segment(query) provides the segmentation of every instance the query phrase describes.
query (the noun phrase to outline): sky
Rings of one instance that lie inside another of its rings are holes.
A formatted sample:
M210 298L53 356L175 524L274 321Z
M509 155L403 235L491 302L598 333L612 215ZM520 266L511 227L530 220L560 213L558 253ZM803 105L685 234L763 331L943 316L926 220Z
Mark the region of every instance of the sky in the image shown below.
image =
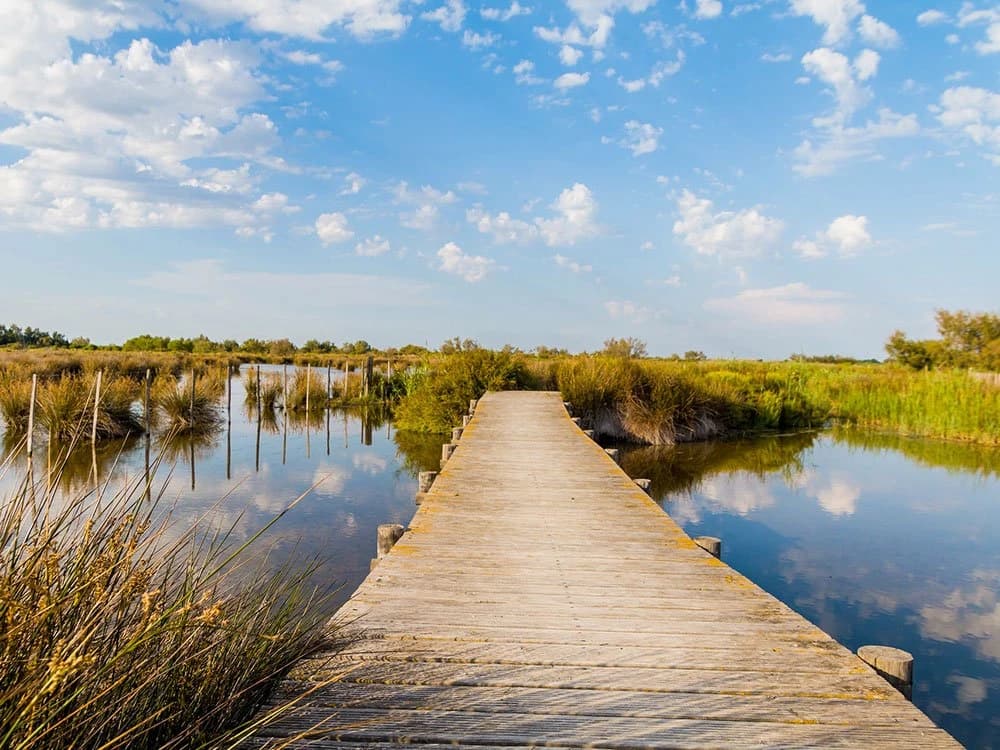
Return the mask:
M368 341L382 347L439 343L455 335L491 346L599 348L608 337L637 336L657 355L700 349L711 356L782 358L794 353L880 356L892 330L932 337L934 309L997 310L1000 274L1000 3L831 0L7 0L0 2L0 319L112 343L140 334Z

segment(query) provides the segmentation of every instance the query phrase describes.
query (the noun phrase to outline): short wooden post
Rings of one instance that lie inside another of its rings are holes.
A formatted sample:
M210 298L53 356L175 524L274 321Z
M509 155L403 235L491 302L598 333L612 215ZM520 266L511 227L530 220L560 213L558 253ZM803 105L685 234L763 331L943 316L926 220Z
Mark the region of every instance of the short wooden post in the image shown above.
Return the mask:
M722 543L719 538L708 536L700 536L693 539L697 545L718 559L721 559L721 553Z
M343 399L346 401L348 398L349 393L348 389L349 387L348 383L349 379L349 360L345 360L343 370L344 374L343 395Z
M311 383L311 363L307 364L306 381L306 393L305 408L307 415L307 429L308 427L308 416L310 409Z
M913 669L913 656L908 652L893 647L877 645L867 645L859 648L857 654L860 658L908 699L912 701Z
M288 368L287 364L283 364L283 382L282 403L282 407L287 413L288 407Z
M474 415L478 403L478 399L472 399L469 403L469 415Z
M382 524L377 527L377 560L385 557L404 534L405 530L404 526L400 524Z
M637 486L649 495L651 495L652 480L645 478L637 478L633 480Z
M567 401L563 402L564 407L571 417L573 414L573 408L571 402Z
M463 415L463 427L465 427L469 425L473 418L469 415Z
M590 429L586 430L583 430L584 435L591 439L595 439L595 431Z
M95 391L94 410L92 428L92 444L96 444L98 424L99 414L99 408L102 382L103 370L99 370L97 373Z
M421 505L426 495L430 490L439 472L429 471L418 473L418 491L415 497L415 504Z
M232 391L232 382L233 366L231 363L227 365L227 421L231 426ZM147 394L148 392L148 386L149 372L147 369Z
M442 446L441 464L441 468L444 468L444 466L451 457L457 447L455 444L447 443Z
M328 402L332 397L332 383L331 364L328 363L327 370L326 398Z
M619 463L619 449L605 449L605 451L608 455L615 463Z
M463 428L454 428L452 431L452 442L455 443L459 442L461 440L463 433Z
M32 380L27 429L26 448L28 456L31 456L33 449L33 439L35 412L35 407L37 392L37 374L32 374Z

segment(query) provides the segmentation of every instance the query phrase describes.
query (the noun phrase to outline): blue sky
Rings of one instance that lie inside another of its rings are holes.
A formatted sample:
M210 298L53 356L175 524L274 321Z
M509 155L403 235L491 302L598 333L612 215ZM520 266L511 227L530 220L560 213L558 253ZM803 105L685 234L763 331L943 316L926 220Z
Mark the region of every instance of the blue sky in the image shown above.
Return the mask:
M993 2L883 2L848 0L568 0L564 2L423 0L0 0L0 255L5 273L0 319L114 342L142 332L222 338L365 339L382 346L439 342L456 334L485 344L595 349L609 336L639 336L656 355L699 349L716 356L783 357L794 352L879 356L892 329L932 336L934 308L996 310L1000 271L995 237L1000 229L1000 4Z

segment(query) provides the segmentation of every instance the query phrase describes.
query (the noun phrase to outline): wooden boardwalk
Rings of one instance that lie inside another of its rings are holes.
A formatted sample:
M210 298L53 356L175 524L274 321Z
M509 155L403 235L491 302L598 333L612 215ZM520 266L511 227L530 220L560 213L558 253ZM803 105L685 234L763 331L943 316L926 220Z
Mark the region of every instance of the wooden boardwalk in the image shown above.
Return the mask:
M853 654L770 595L698 547L568 416L557 393L492 393L482 399L455 452L425 498L406 533L334 618L363 629L361 638L346 652L305 662L284 685L278 700L315 688L303 705L251 739L247 747L382 748L414 743L427 748L476 747L726 748L765 747L953 748L959 745Z

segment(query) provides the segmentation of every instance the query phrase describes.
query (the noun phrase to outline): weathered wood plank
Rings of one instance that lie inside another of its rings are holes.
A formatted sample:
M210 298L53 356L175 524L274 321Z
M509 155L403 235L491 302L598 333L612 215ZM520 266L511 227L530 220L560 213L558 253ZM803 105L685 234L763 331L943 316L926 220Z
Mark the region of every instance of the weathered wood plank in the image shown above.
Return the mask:
M697 546L597 445L574 426L556 393L492 393L480 400L451 457L429 487L421 487L421 504L409 528L333 620L360 629L362 637L342 653L321 655L299 665L274 701L309 695L245 745L256 748L387 748L416 743L427 749L471 747L481 750L522 747L669 748L811 747L950 748L958 745L859 659L799 615Z

